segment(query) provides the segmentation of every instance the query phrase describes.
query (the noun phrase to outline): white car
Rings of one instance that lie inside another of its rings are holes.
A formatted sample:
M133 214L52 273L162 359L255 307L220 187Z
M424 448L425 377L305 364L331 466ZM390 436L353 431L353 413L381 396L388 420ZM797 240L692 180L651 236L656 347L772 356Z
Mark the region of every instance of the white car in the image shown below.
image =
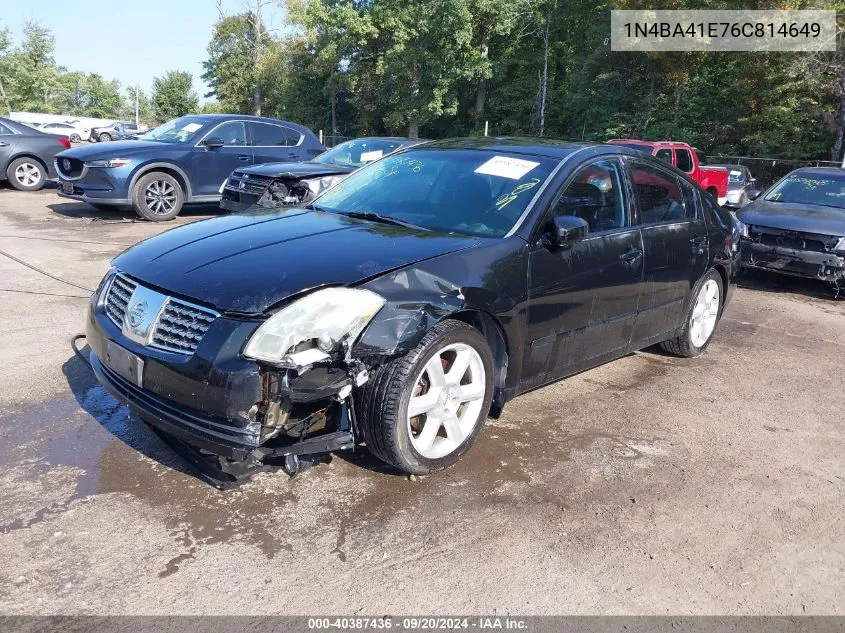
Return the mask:
M49 133L65 135L72 142L79 142L84 138L88 138L90 129L75 125L66 123L51 122L40 125L40 129Z

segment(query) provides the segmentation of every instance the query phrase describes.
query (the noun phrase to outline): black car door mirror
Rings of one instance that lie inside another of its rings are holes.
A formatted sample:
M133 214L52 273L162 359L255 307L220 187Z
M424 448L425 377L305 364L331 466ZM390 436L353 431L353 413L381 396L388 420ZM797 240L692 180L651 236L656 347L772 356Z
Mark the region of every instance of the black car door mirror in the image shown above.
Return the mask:
M760 196L762 192L758 189L751 189L746 192L748 199L752 201L756 199Z
M211 150L219 148L224 146L224 142L222 138L218 137L208 137L203 143L207 149Z
M559 215L553 218L548 230L543 239L545 245L560 248L567 248L586 238L589 230L587 221L577 216L567 215Z

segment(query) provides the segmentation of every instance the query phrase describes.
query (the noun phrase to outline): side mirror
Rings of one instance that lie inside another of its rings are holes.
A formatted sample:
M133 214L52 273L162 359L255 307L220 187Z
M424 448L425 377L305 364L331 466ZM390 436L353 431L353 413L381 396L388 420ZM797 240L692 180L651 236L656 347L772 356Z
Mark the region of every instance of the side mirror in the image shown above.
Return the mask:
M751 189L746 192L746 194L749 200L755 200L760 196L762 192L758 189Z
M558 215L553 219L548 231L543 240L546 245L561 248L568 248L580 241L586 238L589 230L588 223L583 219L577 216L567 215Z
M219 148L224 146L224 142L222 138L218 137L208 137L203 143L207 149L212 150Z

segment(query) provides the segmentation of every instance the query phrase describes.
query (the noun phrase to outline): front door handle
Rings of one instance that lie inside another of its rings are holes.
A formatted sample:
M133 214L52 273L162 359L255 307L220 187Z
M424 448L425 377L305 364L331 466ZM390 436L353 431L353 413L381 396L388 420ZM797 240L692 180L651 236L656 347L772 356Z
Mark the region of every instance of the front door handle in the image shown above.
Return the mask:
M246 155L239 155L238 158L239 161L243 161L245 162L250 160L250 156Z
M9 143L4 142L0 142L0 147L5 147L9 146Z
M643 254L643 250L633 248L628 250L618 257L624 265L632 267L640 260Z
M706 252L708 244L708 238L705 236L696 236L690 239L693 254L700 255L704 254Z

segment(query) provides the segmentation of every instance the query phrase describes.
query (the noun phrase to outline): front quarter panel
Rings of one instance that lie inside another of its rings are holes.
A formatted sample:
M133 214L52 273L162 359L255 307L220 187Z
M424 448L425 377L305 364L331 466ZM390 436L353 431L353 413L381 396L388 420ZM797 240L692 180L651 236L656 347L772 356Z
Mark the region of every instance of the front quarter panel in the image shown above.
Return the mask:
M499 326L507 347L508 365L507 386L515 385L514 374L518 376L523 346L525 309L527 298L527 245L522 239L515 237L484 241L480 246L442 256L391 272L360 286L377 293L386 299L386 304L361 335L353 350L353 355L361 359L398 356L406 353L417 345L428 330L442 320L451 316L473 312L489 315Z

